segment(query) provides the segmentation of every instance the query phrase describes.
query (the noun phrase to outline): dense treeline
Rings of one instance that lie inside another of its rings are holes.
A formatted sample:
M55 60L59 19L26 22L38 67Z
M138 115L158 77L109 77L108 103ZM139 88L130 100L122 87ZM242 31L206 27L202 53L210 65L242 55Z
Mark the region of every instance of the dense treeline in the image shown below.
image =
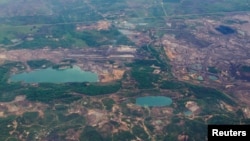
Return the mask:
M5 140L9 137L9 133L14 130L14 127L12 126L8 127L9 124L13 122L12 121L16 118L14 116L10 116L5 118L0 118L0 129L1 131L0 140L4 141Z
M98 131L96 131L96 129L91 126L86 126L83 131L80 137L80 140L83 141L106 141Z
M117 83L103 84L93 84L81 85L81 83L77 83L71 84L70 85L72 89L72 91L83 94L93 96L98 95L109 94L117 92L121 87L121 83L119 82L115 82Z
M29 88L29 89L22 91L27 97L28 100L33 101L37 101L46 102L44 103L50 102L54 100L63 99L72 97L73 96L66 93L66 92L60 89L51 89L35 88Z
M131 72L131 76L136 80L138 84L138 88L142 89L146 89L155 88L155 87L154 83L158 83L157 82L160 78L160 76L156 74L151 73L153 72L152 69L148 68L133 68Z
M106 98L102 100L102 101L104 105L106 110L112 110L112 108L115 103L116 102L112 99L110 98Z
M148 135L143 128L137 125L138 126L134 126L132 129L133 134L140 138L144 141L150 141L150 139Z
M30 67L32 69L38 69L44 67L42 66L48 67L52 65L53 63L51 61L43 59L39 60L31 60L27 61L27 63Z
M92 96L107 94L115 93L116 92L120 89L121 85L118 81L117 83L105 84L99 84L79 83L74 83L58 84L42 83L37 87L33 87L24 90L21 92L27 95L27 99L33 101L38 101L45 102L45 103L53 101L58 100L64 101L66 99L75 101L73 100L77 99L77 97L70 94L70 93L75 92L81 94Z
M14 98L18 95L26 95L28 100L46 102L44 103L52 102L56 100L60 100L63 102L70 102L79 99L79 96L72 95L71 93L76 93L83 94L91 96L101 95L105 94L109 94L117 92L121 87L121 82L116 82L103 84L93 83L64 83L60 84L44 83L34 84L36 85L30 84L24 84L19 82L15 82L7 83L7 82L11 68L15 67L20 69L22 65L19 63L9 63L2 65L0 68L0 78L1 76L0 83L0 92L1 90L0 97L0 101L9 101L14 100ZM29 63L28 64L35 68L45 64L49 64L51 63L46 60L37 60L33 61L29 61ZM110 108L111 105L107 107Z
M158 66L160 64L155 60L135 60L135 62L131 64L128 64L128 66L132 67L131 74L132 78L136 80L138 85L138 88L143 89L149 89L157 87L155 85L158 81L161 78L159 74L153 74L154 68L151 67L154 66Z
M160 86L160 88L165 89L181 91L184 89L187 89L190 93L190 95L194 95L197 99L207 100L207 102L210 101L214 103L217 103L219 99L220 100L224 101L227 103L231 105L235 105L236 103L227 95L215 89L207 87L194 85L182 82L178 82L173 80L168 80L170 81L163 81Z

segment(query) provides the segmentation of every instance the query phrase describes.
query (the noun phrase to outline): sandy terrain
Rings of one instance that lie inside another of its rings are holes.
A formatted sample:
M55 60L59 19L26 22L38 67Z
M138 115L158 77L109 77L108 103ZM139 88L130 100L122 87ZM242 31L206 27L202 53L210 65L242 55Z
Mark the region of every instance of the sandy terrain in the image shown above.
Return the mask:
M118 69L114 69L113 71L112 69L112 73L104 73L100 75L101 77L100 83L101 82L108 82L121 79L123 76L125 72L125 70Z
M46 106L48 105L37 102L31 102L26 100L25 97L26 96L17 96L14 101L8 102L0 102L0 108L2 111L0 113L0 117L5 117L9 115L21 115L26 112L38 112L40 117L43 117L44 113L42 112L48 107Z

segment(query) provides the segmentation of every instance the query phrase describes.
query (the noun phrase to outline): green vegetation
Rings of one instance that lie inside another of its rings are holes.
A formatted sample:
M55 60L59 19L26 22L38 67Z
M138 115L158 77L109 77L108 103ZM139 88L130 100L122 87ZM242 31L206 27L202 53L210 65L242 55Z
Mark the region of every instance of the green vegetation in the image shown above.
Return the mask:
M11 47L11 49L16 49L20 48L33 49L41 48L49 46L51 48L56 48L61 47L66 48L70 48L73 43L74 42L70 39L63 39L59 41L56 41L56 39L51 39L43 37L38 37L33 40L31 41L25 41L20 44L19 44L15 46Z
M189 95L193 95L198 99L199 99L203 100L207 102L210 101L215 104L219 102L218 100L224 101L225 102L231 105L235 105L236 104L230 97L223 93L215 89L207 87L199 86L194 85L186 83L173 81L163 81L160 87L160 88L165 89L174 90L178 91L182 93L185 89L188 90L189 94Z
M62 69L69 68L73 68L73 65L69 64L65 64L67 63L63 64L56 64L51 67L54 69L59 69L64 68Z
M160 78L160 76L155 74L153 74L153 72L152 68L145 68L135 67L137 68L133 68L131 72L131 76L136 80L138 84L138 88L143 89L148 89L153 88L155 87L154 83L158 83L157 82Z
M38 119L38 112L27 112L23 114L22 117L17 118L18 120L17 121L21 124L25 125L29 125L35 123Z
M9 75L9 71L13 68L17 68L18 70L22 69L23 64L16 62L12 62L4 64L0 68L0 74L1 78L0 83L0 90L1 92L0 97L0 101L12 101L17 95L24 94L26 95L28 100L35 101L39 101L47 103L54 101L60 100L66 102L64 103L69 103L78 99L79 99L79 96L74 96L69 93L75 92L91 96L101 95L105 94L109 94L117 92L121 87L121 82L116 82L103 84L95 83L68 83L62 84L42 83L38 84L37 83L38 87L35 87L27 84L15 83L7 83L7 82ZM28 63L31 67L35 68L40 67L45 64L50 64L50 62L46 60L37 60L33 61L28 61Z
M160 65L158 61L156 60L135 60L133 63L128 65L128 66L133 67L146 67L144 66L149 67L153 65L158 66Z
M77 61L73 59L63 59L61 62L61 63L70 64L76 63Z
M160 87L162 89L177 90L181 89L179 88L184 88L184 84L180 82L178 82L171 80L173 81L169 81L165 80L167 81L163 81Z
M113 140L116 141L130 141L136 138L135 137L135 136L128 131L121 131L119 132L115 134L114 133Z
M125 36L120 33L117 29L113 28L110 28L112 29L105 31L107 30L96 31L96 30L80 32L76 33L75 36L80 39L84 40L89 47L97 47L103 45L113 44L122 45L133 45L133 43Z
M70 124L77 125L84 125L85 123L85 119L81 116L80 115L75 113L68 115L60 114L59 112L58 116L59 114L58 118L59 122L63 122L62 123L70 125Z
M37 69L50 67L53 63L48 60L42 59L40 60L31 60L27 61L27 63L30 67L32 69Z
M179 0L163 0L163 2L170 3L179 3L181 1Z
M74 96L69 93L74 92L75 92L86 95L93 96L100 95L109 94L117 92L120 88L121 87L119 82L115 82L117 83L103 84L95 84L77 83L57 84L53 84L47 83L39 84L39 87L31 87L28 89L23 90L22 93L24 93L27 95L27 99L33 101L39 101L47 103L50 102L57 100L56 101L61 100L59 101L64 101L68 103L70 103L70 101L74 101L78 99L78 96Z
M12 126L11 125L8 129L8 125L13 121L15 117L14 116L10 116L5 118L0 118L0 128L1 132L0 136L0 140L4 140L3 141L9 137L9 132L14 130L14 127Z
M39 137L45 140L46 137L49 140L53 140L57 139L64 140L66 135L65 132L69 129L76 131L81 130L83 125L85 124L85 119L84 117L77 114L64 115L66 111L62 111L64 112L63 114L58 111L54 111L51 109L49 110L45 110L44 113L43 117L39 117L41 116L36 112L26 112L22 115L18 116L9 116L5 118L0 118L0 126L1 130L0 139L2 140L6 140L11 137L14 141L16 133L25 134L28 132L27 136L23 136L24 141L25 140L36 140L37 133L44 133L48 134L45 136L41 136ZM15 131L15 135L10 136L11 131ZM19 125L15 127L15 122Z
M48 46L52 48L63 47L63 48L91 46L92 47L96 47L109 44L129 44L129 45L133 44L127 37L118 32L116 28L112 27L111 30L105 31L86 30L82 32L76 32L75 29L76 22L85 25L90 25L104 19L102 14L106 14L108 19L114 19L124 13L128 18L133 17L145 17L144 13L147 13L148 17L159 17L154 19L150 18L150 20L145 20L149 25L158 26L163 22L165 14L164 11L169 15L201 14L221 12L249 11L249 5L246 4L247 0L240 1L236 0L230 0L226 3L220 1L212 3L208 1L192 0L185 0L180 3L180 0L164 0L163 8L159 5L152 5L147 9L141 8L137 8L136 11L131 10L127 11L121 10L122 9L130 8L125 1L120 1L114 0L110 1L96 0L90 2L94 7L94 9L80 0L77 0L73 2L64 2L46 1L45 5L48 4L48 5L52 4L51 11L57 13L52 15L47 14L35 15L12 16L12 17L2 19L0 27L1 31L0 38L0 43L7 45L15 45L10 48L28 48L33 49ZM209 43L196 38L193 35L182 30L176 37L189 40L201 47L206 47ZM28 40L28 36L32 38L32 40ZM141 1L137 1L137 3L141 3ZM14 43L18 40L18 44ZM52 35L52 38L47 37ZM19 39L15 41L12 39ZM133 19L131 19L131 20L133 24Z
M132 78L136 80L138 85L138 88L143 89L151 89L156 87L156 85L155 85L161 78L162 77L158 74L154 74L153 72L154 70L153 66L160 67L158 66L163 66L156 60L135 60L135 62L127 65L131 67L132 67L131 74Z
M109 111L113 109L112 108L115 103L115 101L114 100L109 98L106 98L102 100L103 103L107 111L108 109Z
M13 26L5 24L0 24L0 44L9 45L17 43L21 41L20 39L27 37L28 34L32 34L36 32L37 28L33 28L35 27L31 25L29 26Z
M207 131L207 129L205 123L201 119L191 120L185 119L187 120L182 120L184 123L184 125L178 125L179 120L173 119L172 120L171 124L167 125L163 130L165 131L163 132L168 132L168 134L165 138L164 141L172 140L176 140L180 134L184 134L188 135L188 139L191 140L201 140L201 139L206 137ZM178 117L173 117L176 118ZM193 130L190 130L191 129ZM200 134L197 134L198 133Z
M133 134L140 138L144 141L149 141L150 139L147 134L142 127L141 127L137 125L138 126L134 126L132 129Z
M156 59L157 63L151 64L154 65L158 66L162 69L161 70L165 71L169 74L171 74L171 66L168 64L169 60L165 53L165 52L163 47L154 47L150 45L148 46L143 46L142 48L145 50L149 51L151 53L152 57L154 57Z
M240 71L249 73L250 71L250 66L242 66L240 69Z
M217 68L213 67L208 67L208 72L215 74L218 74L220 72Z
M103 19L102 16L97 13L93 10L81 0L75 0L74 2L70 1L57 1L53 0L49 1L47 0L41 3L44 5L33 5L35 6L39 6L40 9L37 9L33 11L35 14L27 13L26 15L18 16L12 16L5 21L2 22L4 22L11 25L20 25L41 24L56 24L72 22L80 22L97 21ZM31 7L24 7L26 6L20 8L23 10L22 12L30 8ZM44 7L46 12L42 13L36 13L41 11L38 10L44 10Z
M47 88L49 89L46 89L38 87L39 88L30 88L26 90L22 91L26 96L27 94L27 99L31 101L39 101L47 103L55 100L62 99L70 98L73 96L69 94L67 94L64 90L56 89L58 90Z
M240 122L236 119L238 118L232 117L231 117L223 115L219 115L217 116L213 116L212 118L208 120L208 124L237 124Z
M186 29L186 25L183 25L183 27L175 27L178 28L174 31L171 32L175 35L175 38L181 40L185 40L187 42L191 43L196 46L200 48L204 48L209 46L212 43L209 43L209 42L198 38L194 35L188 31Z
M249 11L249 5L244 4L248 2L248 0L244 0L240 1L236 0L229 0L225 3L224 1L220 1L212 2L208 0L203 1L199 0L184 0L180 3L170 3L167 1L175 1L173 0L166 0L165 4L164 2L164 7L169 15L173 15L200 14L204 14L224 12L228 12L245 11ZM171 4L173 5L168 5Z
M111 29L107 30L86 30L81 32L76 31L75 26L74 24L64 24L60 25L57 25L43 26L37 30L37 31L33 36L33 40L25 40L18 44L12 47L13 49L22 48L34 49L48 46L48 47L52 48L56 48L60 47L64 48L81 47L97 47L105 45L114 45L112 44L121 45L133 45L133 43L124 35L119 32L116 28L112 27ZM6 42L8 41L7 39Z
M207 136L207 126L202 119L197 119L195 120L186 120L185 123L185 132L183 133L187 133L189 136L189 140L197 140L202 139ZM191 130L188 129L193 129ZM197 134L198 133L200 134Z
M95 6L96 9L101 13L113 13L113 15L112 16L114 15L114 13L118 13L119 11L119 10L128 8L127 3L126 5L126 1L120 0L107 0L109 1L105 0L91 0L90 3ZM108 17L109 18L115 18L113 17Z
M192 85L188 86L188 87L190 91L191 90L195 96L196 98L204 100L209 100L214 101L221 100L227 103L227 104L234 105L236 104L232 99L225 94L215 89L210 88L206 87Z
M80 140L83 141L105 141L104 139L94 127L88 126L86 127L85 127L80 137Z
M9 75L10 68L13 68L22 69L22 64L17 62L13 63L15 62L10 62L5 64L1 66L0 67L0 92L1 90L0 97L0 101L4 102L13 100L19 93L18 92L19 88L20 89L24 87L18 83L12 83L10 84L6 83L8 79Z
M55 10L57 14L49 15L43 14L39 15L15 16L7 18L2 18L0 24L0 28L2 32L0 34L0 44L9 45L8 47L11 49L16 49L23 48L34 49L44 47L56 48L60 47L64 48L79 47L98 47L104 45L110 44L123 45L121 44L130 45L134 44L126 37L122 34L114 27L109 30L102 30L98 31L93 29L85 30L81 32L76 31L76 24L85 25L87 26L92 24L96 24L98 21L104 19L101 15L91 7L81 0L77 0L73 2L68 2L62 1L58 2L52 1L46 1L48 5L52 4L51 11ZM107 5L113 7L117 10L117 7L112 3ZM120 2L117 4L120 5ZM108 7L104 7L105 9Z
M150 36L151 43L159 43L156 47L150 44L138 47L138 55L145 55L146 59L136 60L126 66L132 68L123 80L110 83L65 83L61 84L45 83L32 84L7 82L12 71L20 72L26 69L24 64L17 62L8 62L0 66L0 102L11 102L17 95L25 95L28 101L22 101L15 106L29 106L28 104L38 104L38 110L29 109L21 115L10 116L14 113L5 113L6 109L0 109L8 116L0 119L0 140L17 140L21 137L25 140L64 140L80 133L80 141L127 141L134 140L138 137L145 141L149 141L148 131L152 136L156 133L156 140L167 141L177 140L178 136L182 134L188 135L188 140L204 140L207 132L206 124L231 124L250 123L250 120L246 118L243 111L231 112L222 107L223 102L236 108L236 104L231 97L218 90L208 87L194 85L176 80L171 75L171 67L162 45L158 41L167 33L174 35L177 40L184 40L198 47L203 48L209 46L210 42L198 38L190 29L195 29L195 25L189 25L182 19L202 17L208 15L213 19L212 15L225 14L224 12L230 12L249 11L249 0L229 0L225 1L197 0L165 0L161 1L143 0L130 1L122 0L92 0L88 1L76 0L44 0L42 5L36 10L30 7L26 9L22 7L16 11L6 10L2 4L14 3L3 0L0 4L8 15L0 18L0 45L9 49L36 49L46 47L53 48L78 48L89 47L96 48L104 46L135 45L128 37L122 34L116 26L123 22L128 24L128 28L132 23L130 30ZM173 105L162 110L149 108L140 108L132 106L137 96L156 95L173 96ZM71 66L77 60L66 59L60 62L60 65L55 65L48 60L30 60L26 62L31 69L39 69L49 67L59 68L65 66ZM94 126L88 110L103 110L105 120L101 120L107 127ZM189 101L195 101L200 108L192 120L181 114L187 109L185 105ZM109 30L98 30L94 27L99 20L107 20L112 24ZM224 34L230 34L237 31L227 26L220 26L215 29ZM110 133L111 129L119 129L122 125L119 120L120 116L123 122L127 124L130 129L126 131L120 130L114 133ZM154 126L158 119L168 123L163 125L162 133L155 131L159 128ZM243 66L238 68L242 75L250 72L250 66ZM221 72L216 67L210 66L206 70L214 75ZM228 24L241 24L245 21L224 21ZM118 93L117 98L113 99L104 95ZM86 26L85 30L79 31L75 30L77 26ZM120 106L116 112L110 114L114 105ZM156 31L166 26L166 21L172 25L167 25L168 30ZM120 61L108 60L112 65ZM147 36L143 36L145 40L144 44L148 43ZM131 85L131 87L122 89L124 85ZM145 119L143 124L137 119ZM164 113L168 116L156 116ZM15 130L14 120L18 124ZM144 124L148 130L143 129ZM22 11L19 16L17 11ZM2 104L13 104L14 102ZM105 123L106 118L110 120ZM88 114L87 120L84 118ZM14 131L12 135L9 134Z
M72 91L83 94L93 96L98 95L109 94L117 92L121 87L121 83L119 82L113 82L115 83L99 84L87 84L83 85L80 83L72 83L66 86L72 86Z

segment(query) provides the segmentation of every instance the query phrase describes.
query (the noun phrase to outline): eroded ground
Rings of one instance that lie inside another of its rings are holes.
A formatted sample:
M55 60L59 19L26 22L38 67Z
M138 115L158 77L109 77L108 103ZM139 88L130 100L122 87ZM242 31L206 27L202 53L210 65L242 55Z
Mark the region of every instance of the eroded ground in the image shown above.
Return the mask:
M0 113L0 117L6 117L12 115L19 115L19 116L25 113L26 112L37 112L39 113L39 117L43 117L44 113L43 111L48 107L48 105L36 102L30 102L27 100L26 100L25 96L20 95L22 96L17 96L14 101L10 102L0 102L0 107L1 111Z
M108 82L121 79L124 73L127 69L124 67L125 63L131 62L134 59L139 58L135 48L131 46L122 46L120 47L104 47L100 49L91 49L87 48L83 49L60 49L52 50L47 48L43 49L30 50L26 49L14 50L2 50L0 54L0 61L4 63L4 61L19 61L25 64L30 60L38 60L45 59L50 61L56 64L60 64L62 60L67 59L72 59L77 61L76 65L77 65L81 68L86 71L91 71L99 74L99 78L100 82ZM31 71L31 68L26 64L27 71ZM110 60L114 61L111 65Z
M229 93L233 93L248 105L249 103L242 99L248 99L247 94L249 92L249 82L241 79L237 79L237 74L240 75L239 66L243 65L250 66L250 60L249 52L250 46L249 40L250 32L250 14L243 14L239 15L235 14L218 19L209 18L190 20L184 20L184 23L187 27L183 29L183 31L188 30L191 34L186 35L187 37L180 37L177 39L179 35L166 34L162 37L161 42L164 47L165 52L169 59L172 65L172 72L179 80L186 81L190 81L197 84L207 85L227 91ZM235 30L236 33L224 34L215 29L221 25L226 25ZM234 23L227 24L229 21L234 21ZM211 68L216 69L216 71L211 71ZM176 24L184 24L178 22ZM236 74L233 72L236 71Z
M75 60L77 65L84 70L92 71L98 73L100 82L108 82L122 79L122 85L116 92L107 95L87 96L84 91L76 92L66 89L62 93L60 85L70 88L70 85L77 85L74 89L85 88L92 84L67 84L63 85L41 84L19 84L3 83L11 88L19 88L18 95L12 102L0 102L1 134L6 136L6 140L37 140L41 141L56 140L79 141L82 137L86 138L90 135L106 137L113 137L106 140L116 140L120 141L131 137L134 141L189 140L201 140L205 138L206 123L234 123L238 124L242 122L249 123L248 118L250 118L249 83L243 76L250 77L249 72L242 72L240 69L242 65L250 66L249 48L250 24L249 14L243 12L239 14L220 13L224 16L217 16L216 12L199 15L196 10L203 2L196 1L195 8L185 7L184 1L173 3L166 1L129 0L122 2L129 6L121 6L122 1L113 2L105 1L98 3L88 0L80 1L72 6L68 0L58 3L60 14L56 14L53 7L46 8L46 3L40 2L40 14L47 14L53 19L51 25L47 20L43 21L36 26L26 25L20 27L16 26L12 36L8 37L10 41L9 45L1 44L0 57L0 64L10 61L19 61L24 65L21 70L19 66L12 66L11 72L24 71L32 71L27 62L31 60L45 59L56 64L64 64L62 60L69 59ZM135 98L147 95L158 95L167 96L173 99L172 105L163 107L142 107L135 104ZM29 43L38 39L36 35L42 34L47 41L56 43L53 50L49 47L21 46L27 49L14 48L16 50L6 50L24 43ZM117 31L129 38L135 45L116 45L117 38L105 36L98 32L111 30ZM85 31L91 35L90 41L106 41L96 45L85 46L89 40L80 38L72 38L64 24L74 27L72 33L76 31L80 34ZM17 9L17 12L3 8L7 16L35 14L37 2L32 2L28 7ZM38 102L33 99L26 100L34 95L32 94L52 96L48 101ZM73 40L78 42L63 48L58 47L65 38ZM172 67L171 73L180 81L171 80L163 87L164 82L170 79L167 66L168 62ZM208 87L213 87L224 92L234 98L236 105L217 91ZM61 31L62 35L58 37L51 35L48 30L55 28L53 32ZM74 7L76 11L67 11L67 7L61 8L61 4ZM56 16L65 13L63 20L54 21ZM5 91L1 96L7 95L13 91L2 87ZM180 5L179 12L170 6ZM178 12L177 18L171 18L171 14ZM7 27L12 30L6 30L3 34L13 30L12 26ZM125 63L135 64L128 68ZM59 31L55 25L62 25ZM34 91L24 91L27 89L34 89ZM80 22L91 19L91 22ZM207 87L199 87L195 84L202 85ZM82 10L86 17L82 17ZM181 81L191 83L187 85ZM133 61L139 59L138 63ZM76 12L80 15L72 14ZM25 97L25 92L29 92Z

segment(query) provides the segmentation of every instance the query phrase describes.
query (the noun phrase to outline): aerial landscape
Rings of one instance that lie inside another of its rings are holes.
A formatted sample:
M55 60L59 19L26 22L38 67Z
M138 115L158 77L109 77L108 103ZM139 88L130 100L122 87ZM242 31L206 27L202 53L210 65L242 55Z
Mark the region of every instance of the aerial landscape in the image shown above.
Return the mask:
M250 124L250 0L103 0L0 0L0 132L0 141L207 141L207 124Z

